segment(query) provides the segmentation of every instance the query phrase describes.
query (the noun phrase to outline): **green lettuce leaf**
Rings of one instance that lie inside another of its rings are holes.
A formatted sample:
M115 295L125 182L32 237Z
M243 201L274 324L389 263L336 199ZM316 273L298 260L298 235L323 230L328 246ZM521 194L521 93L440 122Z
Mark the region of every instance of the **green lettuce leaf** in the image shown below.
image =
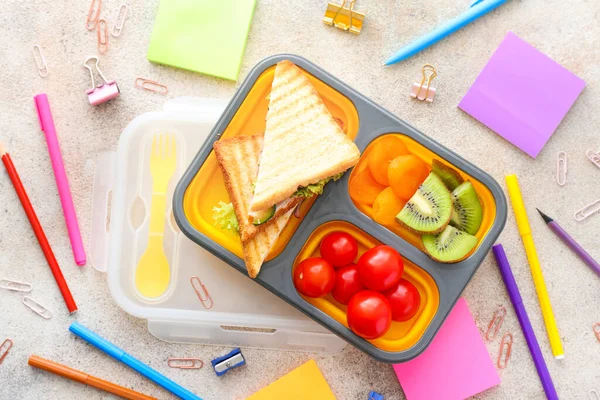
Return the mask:
M294 194L293 197L309 198L313 196L322 194L324 187L328 182L332 181L337 181L343 176L344 172L338 174L322 180L315 184L311 184L305 187L301 186L298 189Z
M213 207L213 215L212 217L217 225L222 229L227 230L234 232L239 232L239 224L236 218L234 210L232 203L226 203L221 200L217 206Z

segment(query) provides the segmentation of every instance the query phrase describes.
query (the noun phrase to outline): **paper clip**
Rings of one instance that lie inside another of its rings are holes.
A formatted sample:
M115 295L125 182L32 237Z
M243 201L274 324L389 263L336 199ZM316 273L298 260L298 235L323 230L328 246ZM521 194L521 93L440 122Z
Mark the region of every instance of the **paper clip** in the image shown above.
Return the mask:
M590 400L600 400L600 396L596 390L595 389L591 389L593 390L590 390L589 395Z
M600 322L598 322L593 325L593 330L599 342L600 342Z
M495 312L492 319L489 324L485 337L487 341L493 341L497 335L502 325L507 312L504 306L500 306Z
M135 81L135 87L141 88L149 91L165 95L168 93L168 87L160 83L144 78L138 77Z
M37 67L38 68L38 72L41 77L44 77L48 75L48 70L46 61L44 56L39 45L35 44L37 45L34 45L32 50L34 59Z
M10 339L6 339L0 346L0 364L2 364L2 363L8 354L9 350L11 349L13 345L13 341Z
M108 37L107 24L104 19L100 19L97 24L97 39L98 51L103 54L108 50Z
M584 220L588 218L590 216L599 211L600 211L600 199L597 200L585 206L579 210L575 212L574 216L575 220L579 221L579 222Z
M597 153L590 149L589 148L586 152L586 155L589 160L595 165L599 168L600 168L600 154Z
M200 369L204 366L204 362L197 358L169 358L167 363L170 368L187 369Z
M565 152L560 150L557 154L557 171L556 180L558 185L560 186L564 186L566 182L567 170L567 156Z
M497 364L498 368L503 369L507 367L511 354L512 349L513 337L511 333L506 333L502 338L499 355L498 357Z
M421 101L432 102L436 92L435 88L431 87L431 83L433 79L437 76L437 72L435 69L435 67L429 64L425 64L422 68L422 79L420 83L413 83L411 90L410 96L417 99Z
M4 289L13 291L22 292L31 292L32 290L32 286L31 284L22 282L14 281L6 279L0 279L0 289Z
M91 82L92 86L86 92L90 104L95 106L117 97L120 95L120 91L115 80L107 81L99 67L99 61L97 57L88 57L83 64L90 72ZM95 60L95 68L100 77L103 79L104 83L96 86L94 78L94 73L91 67L87 65L90 60Z
M350 32L354 34L359 34L362 29L365 14L355 11L354 8L356 0L342 0L341 4L328 3L323 20L326 25L334 26L339 29Z
M103 0L92 0L88 13L86 23L86 29L90 31L94 30L96 27L99 17L101 9L102 1ZM97 8L95 10L96 3L97 4Z
M214 303L210 294L206 288L197 276L193 276L190 280L191 285L195 292L205 309L209 309L213 307Z
M45 307L28 296L24 296L22 300L23 304L37 314L46 319L50 319L52 317L52 313Z
M113 27L113 29L111 33L114 37L118 37L121 35L123 28L127 15L127 5L125 4L121 4L119 11L117 15L117 19Z

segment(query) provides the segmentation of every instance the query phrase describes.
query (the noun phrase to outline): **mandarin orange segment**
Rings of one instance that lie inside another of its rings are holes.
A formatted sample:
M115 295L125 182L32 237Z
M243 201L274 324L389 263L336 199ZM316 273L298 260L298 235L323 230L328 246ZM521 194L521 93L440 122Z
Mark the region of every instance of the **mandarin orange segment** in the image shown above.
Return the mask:
M407 201L415 194L418 188L425 180L430 173L429 166L418 157L414 155L404 155L394 158L388 167L388 178L391 188L398 197Z
M377 141L374 145L368 156L367 163L374 179L380 184L385 186L389 186L388 173L388 167L392 160L399 156L410 154L402 139L395 136L385 136Z
M355 173L349 183L349 193L352 199L357 202L368 205L372 205L379 193L386 188L375 181L368 168L364 168L363 170Z
M394 192L391 187L387 187L377 196L374 202L372 217L374 221L384 226L391 227L400 225L395 219L396 215L400 212L406 203L406 201L399 198Z

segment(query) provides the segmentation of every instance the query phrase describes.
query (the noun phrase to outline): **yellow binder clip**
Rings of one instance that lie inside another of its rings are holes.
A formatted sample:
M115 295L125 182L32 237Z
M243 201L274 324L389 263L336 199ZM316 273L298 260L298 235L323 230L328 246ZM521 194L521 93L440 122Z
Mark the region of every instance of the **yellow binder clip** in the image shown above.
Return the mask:
M325 24L356 34L360 33L362 29L365 14L354 10L356 0L342 0L341 4L329 3L328 4L323 20Z

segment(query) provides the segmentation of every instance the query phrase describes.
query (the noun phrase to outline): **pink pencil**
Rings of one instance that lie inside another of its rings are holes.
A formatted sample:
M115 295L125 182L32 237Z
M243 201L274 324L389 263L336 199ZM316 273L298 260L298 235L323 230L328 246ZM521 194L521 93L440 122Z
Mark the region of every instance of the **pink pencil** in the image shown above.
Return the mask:
M75 260L78 266L82 266L86 264L86 258L74 205L63 162L54 124L47 96L46 94L37 94L34 98L37 109L40 122L41 128L45 135L59 194Z

